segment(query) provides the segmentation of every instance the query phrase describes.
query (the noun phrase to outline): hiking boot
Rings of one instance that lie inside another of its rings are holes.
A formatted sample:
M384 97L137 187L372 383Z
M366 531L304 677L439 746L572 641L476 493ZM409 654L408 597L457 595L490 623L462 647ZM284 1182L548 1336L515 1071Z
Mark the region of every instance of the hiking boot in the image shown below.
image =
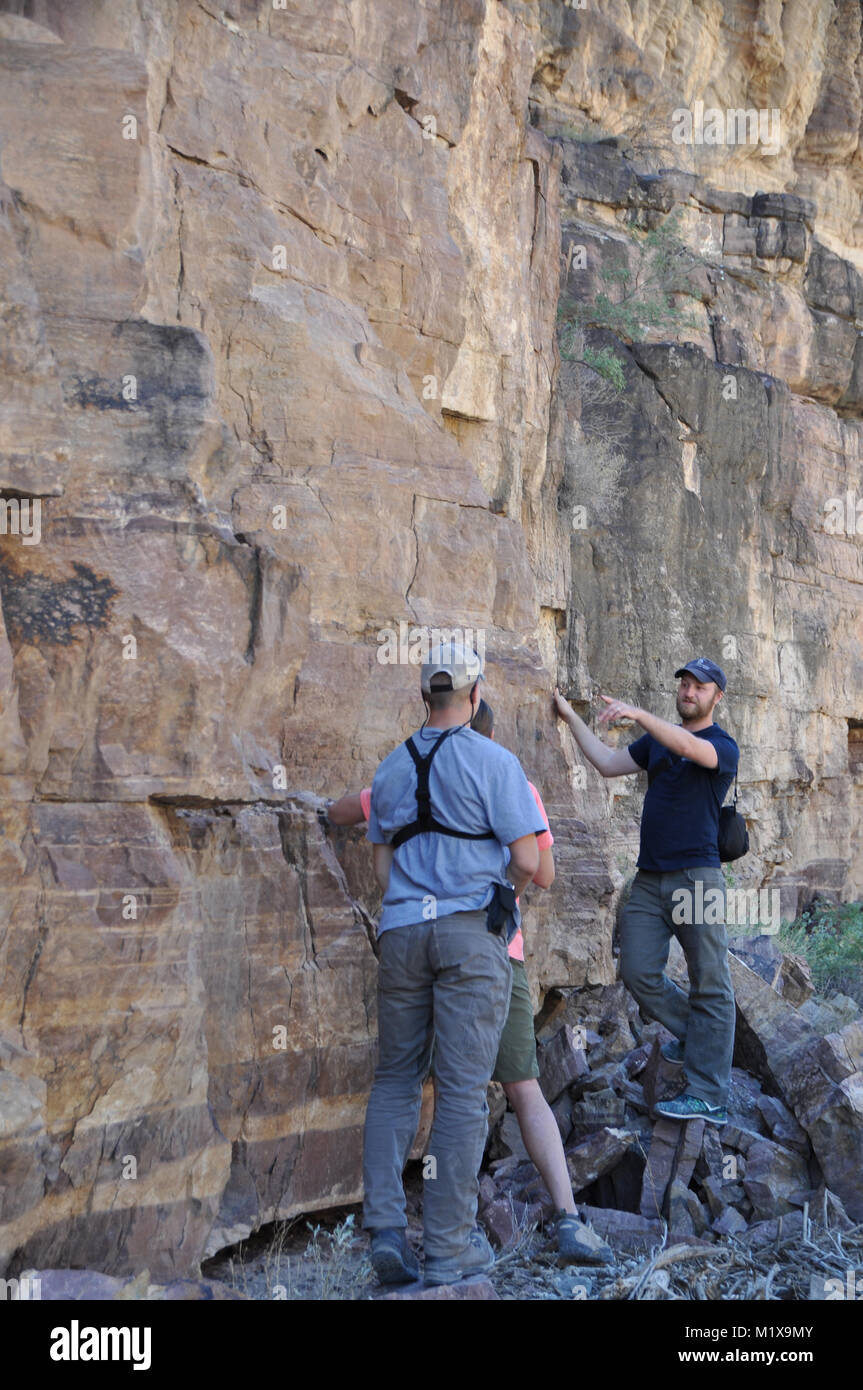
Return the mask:
M455 1283L474 1275L486 1273L491 1270L495 1262L495 1256L484 1233L478 1228L474 1228L470 1235L468 1244L459 1256L447 1258L431 1257L427 1256L425 1261L424 1280L426 1285L439 1285Z
M409 1247L404 1228L381 1228L373 1231L371 1238L371 1262L375 1273L382 1285L399 1284L417 1281L420 1274L418 1262Z
M558 1215L557 1238L558 1252L560 1263L597 1264L614 1264L614 1252L586 1223L582 1222L577 1214L560 1211Z
M674 1039L661 1046L660 1051L661 1056L665 1062L673 1066L683 1066L684 1062L684 1044L676 1039Z
M658 1101L654 1107L657 1114L674 1120L683 1121L702 1118L710 1123L722 1126L728 1123L727 1111L725 1107L712 1107L699 1098L688 1094L684 1094L673 1099Z

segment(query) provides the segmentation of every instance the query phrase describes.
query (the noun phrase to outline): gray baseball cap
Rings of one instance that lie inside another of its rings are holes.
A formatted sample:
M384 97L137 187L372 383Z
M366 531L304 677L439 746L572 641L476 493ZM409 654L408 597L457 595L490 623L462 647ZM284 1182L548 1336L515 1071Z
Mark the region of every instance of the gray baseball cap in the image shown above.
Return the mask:
M436 645L430 650L428 661L423 664L421 670L421 688L423 692L429 692L431 688L431 681L434 676L448 674L451 679L451 687L454 691L470 687L478 680L483 680L482 663L473 648L461 642L453 640Z

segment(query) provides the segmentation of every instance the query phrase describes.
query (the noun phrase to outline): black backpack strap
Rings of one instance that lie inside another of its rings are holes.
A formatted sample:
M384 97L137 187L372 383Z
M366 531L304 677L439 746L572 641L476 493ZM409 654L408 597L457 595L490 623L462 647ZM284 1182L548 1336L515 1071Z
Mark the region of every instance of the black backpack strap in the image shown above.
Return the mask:
M420 833L433 832L461 839L480 840L496 838L493 831L477 833L465 832L443 825L434 817L431 807L429 777L431 764L436 754L449 735L455 732L459 726L453 726L439 737L428 754L424 756L420 755L411 737L406 741L405 745L414 763L417 774L417 818L410 824L401 828L394 836L390 843L394 849Z
M417 823L421 829L431 829L433 818L431 809L429 777L431 765L439 749L449 736L454 732L454 728L449 728L437 739L427 755L420 756L412 737L407 740L406 746L414 762L417 773L417 788L416 792L417 810Z
M726 797L729 789L727 786L724 793L720 796L716 788L715 784L712 783L713 792L721 811L726 804ZM738 770L736 767L733 782L734 793L730 807L736 811L738 798L738 787L737 783L738 775ZM718 765L717 768L710 770L718 773Z

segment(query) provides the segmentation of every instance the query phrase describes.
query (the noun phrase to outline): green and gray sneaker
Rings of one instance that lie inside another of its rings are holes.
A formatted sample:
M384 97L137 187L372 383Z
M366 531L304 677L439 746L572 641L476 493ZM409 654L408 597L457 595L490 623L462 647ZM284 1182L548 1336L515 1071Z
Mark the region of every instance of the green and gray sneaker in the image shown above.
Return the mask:
M660 1047L660 1052L663 1059L666 1063L675 1066L683 1066L684 1062L684 1044L675 1038Z
M657 1102L654 1109L657 1114L674 1120L683 1121L702 1118L707 1122L722 1126L728 1123L727 1111L725 1107L712 1107L699 1098L688 1094L684 1094L675 1098Z

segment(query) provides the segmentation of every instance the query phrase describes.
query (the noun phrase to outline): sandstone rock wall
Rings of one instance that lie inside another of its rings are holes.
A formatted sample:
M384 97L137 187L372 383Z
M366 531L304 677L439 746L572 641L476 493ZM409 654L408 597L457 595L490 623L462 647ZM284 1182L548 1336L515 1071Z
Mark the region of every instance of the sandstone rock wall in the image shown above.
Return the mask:
M3 1268L77 1264L168 1279L195 1270L202 1255L278 1216L358 1198L360 1132L375 1040L373 920L377 902L359 832L325 838L315 813L319 797L366 785L381 757L420 720L415 668L378 662L380 632L402 622L482 629L499 732L543 791L557 840L558 880L529 906L529 963L537 1004L550 986L610 983L615 898L633 861L640 791L586 775L549 715L555 679L585 699L600 685L666 710L679 657L735 637L727 722L743 748L742 783L754 841L744 881L780 883L789 913L815 890L861 894L860 776L848 762L849 721L861 720L860 537L824 532L823 500L859 487L860 7L838 1L761 6L754 32L738 4L500 3L495 0L357 0L352 5L9 0L0 7L0 207L4 388L0 412L0 491L41 506L41 540L0 535L3 838L0 1213ZM693 266L679 296L698 322L679 339L618 347L628 386L613 410L622 464L596 450L604 422L555 344L559 290L589 298L604 264L639 263L644 229L678 207ZM782 108L782 150L682 148L668 141L670 111L693 100ZM571 508L584 503L590 524L576 533ZM586 246L587 268L572 269L571 245ZM722 392L729 371L738 386L733 410Z

